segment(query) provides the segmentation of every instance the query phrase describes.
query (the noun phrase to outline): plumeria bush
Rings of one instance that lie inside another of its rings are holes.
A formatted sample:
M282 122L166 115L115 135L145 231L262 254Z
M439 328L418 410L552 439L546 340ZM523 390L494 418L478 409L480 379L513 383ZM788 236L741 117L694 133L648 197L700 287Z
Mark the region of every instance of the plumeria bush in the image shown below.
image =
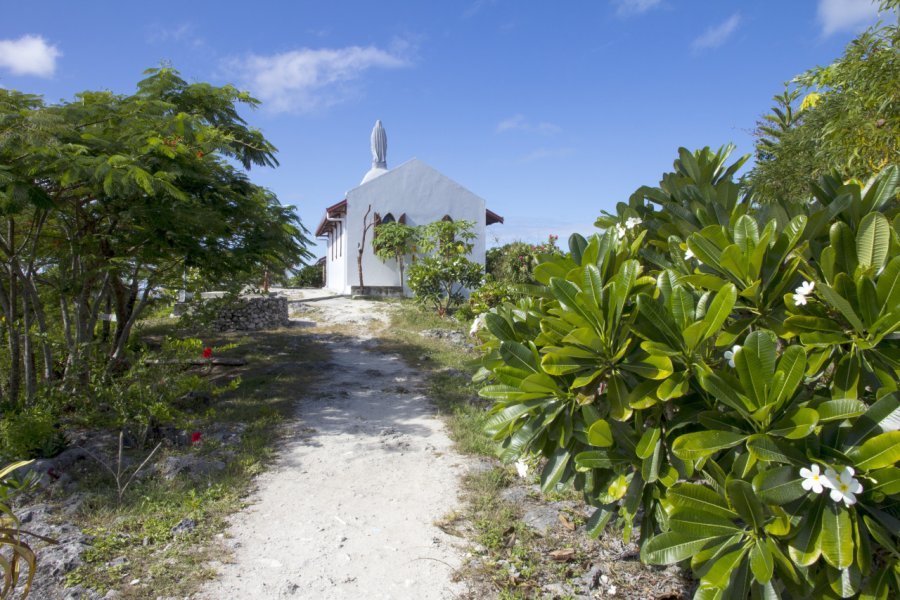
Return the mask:
M787 598L891 598L900 596L900 397L900 235L897 167L888 167L866 185L826 177L813 186L815 197L809 203L786 202L760 206L732 178L746 158L726 166L731 148L680 152L673 172L664 175L659 187L645 187L596 223L604 231L588 238L572 235L569 255L549 257L533 270L540 285L530 297L486 313L481 396L495 401L488 425L508 462L539 454L547 459L540 478L544 491L571 484L597 509L586 526L596 535L615 519L626 540L637 539L645 563L688 565L700 581L696 599Z

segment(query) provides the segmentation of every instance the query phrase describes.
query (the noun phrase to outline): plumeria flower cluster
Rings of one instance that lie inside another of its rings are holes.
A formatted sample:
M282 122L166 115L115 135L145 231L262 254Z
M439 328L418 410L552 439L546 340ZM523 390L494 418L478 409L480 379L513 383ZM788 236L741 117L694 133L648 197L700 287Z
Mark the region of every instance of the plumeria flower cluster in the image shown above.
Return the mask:
M805 468L800 468L800 474L803 479L801 485L804 490L820 494L827 489L833 502L844 502L847 507L857 503L856 494L862 493L864 486L854 477L855 473L853 467L845 466L839 474L832 467L827 467L823 474L818 464L812 464L809 469Z
M515 462L515 467L517 471L518 476L523 479L528 477L529 471L529 466L524 460L520 459Z
M686 261L691 260L696 260L699 265L703 264L701 260L694 255L693 251L689 248L685 251L684 258Z
M793 298L795 304L799 306L807 305L808 297L814 292L815 282L805 281L795 290Z
M619 239L623 238L627 231L634 228L642 223L642 219L635 217L629 217L624 224L618 224L615 226L616 238Z

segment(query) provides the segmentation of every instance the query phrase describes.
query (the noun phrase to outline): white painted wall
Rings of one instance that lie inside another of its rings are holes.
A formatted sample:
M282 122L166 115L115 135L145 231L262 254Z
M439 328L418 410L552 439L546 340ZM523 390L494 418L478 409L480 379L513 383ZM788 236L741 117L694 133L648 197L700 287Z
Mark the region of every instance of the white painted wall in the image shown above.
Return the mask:
M337 293L344 293L347 276L346 277L347 267L346 220L342 219L341 221L334 224L328 238L326 264L326 283L325 287ZM353 256L355 261L355 253Z
M333 261L329 244L328 288L339 293L350 294L350 286L358 286L357 249L362 237L363 221L367 208L371 205L370 222L376 212L383 217L389 212L398 220L405 212L407 224L412 226L428 224L449 215L454 221L467 220L475 223L474 231L477 235L469 259L484 265L485 258L485 201L481 198L419 160L413 159L347 192L348 207L344 230L345 238L342 260ZM399 272L395 261L383 262L374 255L372 249L373 229L368 229L363 257L364 282L366 286L395 286L399 284Z

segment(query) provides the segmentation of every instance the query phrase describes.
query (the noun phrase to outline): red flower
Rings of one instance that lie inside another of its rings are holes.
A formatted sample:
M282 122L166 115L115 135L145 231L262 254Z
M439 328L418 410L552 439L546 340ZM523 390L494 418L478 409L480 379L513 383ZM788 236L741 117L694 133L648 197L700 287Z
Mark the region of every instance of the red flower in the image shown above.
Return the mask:
M196 444L200 442L202 437L202 433L198 431L192 433L191 438L191 442L192 444Z
M199 158L202 158L204 155L205 154L201 151L197 151L196 155L198 159Z
M207 347L203 349L202 353L202 357L205 359L209 359L211 358L213 353L212 348L208 347Z

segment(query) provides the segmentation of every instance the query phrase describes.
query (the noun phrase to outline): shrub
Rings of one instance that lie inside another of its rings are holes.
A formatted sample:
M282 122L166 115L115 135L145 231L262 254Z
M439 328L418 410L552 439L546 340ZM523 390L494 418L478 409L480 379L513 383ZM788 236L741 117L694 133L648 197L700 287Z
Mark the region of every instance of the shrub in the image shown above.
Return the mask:
M865 187L826 177L817 184L814 203L759 206L731 180L743 160L725 168L729 149L691 153L682 149L673 173L665 174L659 188L642 188L613 214L597 220L606 233L570 238L570 256L548 258L533 270L542 288L517 306L503 305L487 313L481 396L496 401L487 424L507 462L532 453L548 458L540 479L544 491L573 484L596 509L586 528L598 535L615 516L625 538L637 537L643 561L654 564L688 563L701 582L695 598L885 598L900 595L900 467L900 397L897 380L900 375L900 222L897 192L900 170L891 166Z
M9 460L24 459L45 458L54 456L65 448L65 439L58 425L56 417L46 409L40 408L29 408L20 412L16 412L5 415L0 422L0 454Z
M287 282L290 287L301 287L320 288L324 286L324 275L323 268L319 265L314 264L304 266L299 269L296 275Z
M523 242L513 242L502 246L489 249L486 254L486 273L490 274L497 282L513 284L527 284L535 282L532 273L534 266L540 262L543 255L559 255L560 251L556 244L558 236L550 235L547 242L537 245L528 244Z
M429 254L420 258L410 266L408 273L408 285L420 303L432 305L440 315L446 314L464 300L465 290L473 288L478 285L482 277L482 266L466 258L472 249L471 241L475 236L472 231L473 223L466 221L439 221L421 227L419 237L419 248Z

